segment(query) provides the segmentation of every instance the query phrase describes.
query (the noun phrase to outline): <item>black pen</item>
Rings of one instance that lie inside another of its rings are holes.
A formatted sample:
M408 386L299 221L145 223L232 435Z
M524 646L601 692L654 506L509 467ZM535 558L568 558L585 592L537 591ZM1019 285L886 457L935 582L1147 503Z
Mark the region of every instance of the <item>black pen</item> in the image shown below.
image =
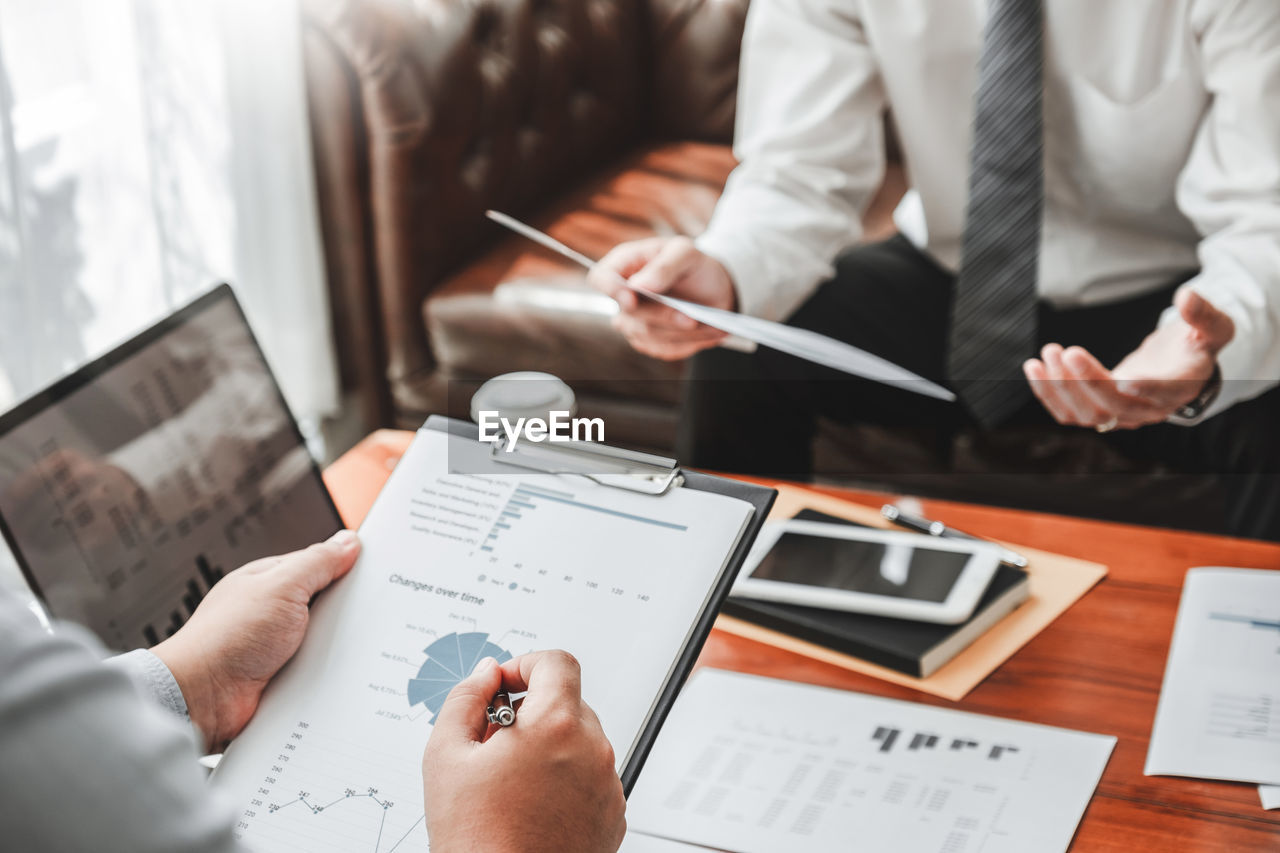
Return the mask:
M492 724L504 727L512 726L516 719L516 712L509 695L506 691L500 691L494 697L487 709L486 714L488 721Z
M975 541L990 541L950 528L941 522L905 513L894 504L885 504L881 510L882 516L890 522L911 530L935 537ZM1025 569L1028 564L1027 558L1011 550L1001 547L1001 563L1014 568Z

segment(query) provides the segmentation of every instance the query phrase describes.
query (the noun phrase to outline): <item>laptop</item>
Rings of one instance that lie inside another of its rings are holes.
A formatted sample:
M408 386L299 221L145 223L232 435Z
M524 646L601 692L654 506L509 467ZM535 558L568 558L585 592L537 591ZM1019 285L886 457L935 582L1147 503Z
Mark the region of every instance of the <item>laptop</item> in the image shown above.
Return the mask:
M212 586L228 571L264 556L286 553L326 539L343 524L230 285L222 284L117 348L0 415L0 530L27 580L52 617L80 623L95 632L108 648L150 647L180 629Z

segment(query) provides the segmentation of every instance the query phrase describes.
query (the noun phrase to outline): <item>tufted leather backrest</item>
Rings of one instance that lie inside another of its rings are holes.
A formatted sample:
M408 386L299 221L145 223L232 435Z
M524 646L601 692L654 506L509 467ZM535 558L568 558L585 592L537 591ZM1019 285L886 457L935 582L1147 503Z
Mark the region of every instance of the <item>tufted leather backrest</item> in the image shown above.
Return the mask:
M335 306L380 319L378 334L337 321L340 349L385 352L385 371L358 381L398 381L434 366L421 314L425 297L444 276L475 256L497 234L481 215L488 206L527 214L651 135L730 141L744 0L304 0L304 30L312 115L325 242ZM348 256L364 250L367 260Z
M728 143L732 141L737 90L739 54L748 6L747 0L649 0L652 58L649 74L653 94L649 122L651 132L662 137Z

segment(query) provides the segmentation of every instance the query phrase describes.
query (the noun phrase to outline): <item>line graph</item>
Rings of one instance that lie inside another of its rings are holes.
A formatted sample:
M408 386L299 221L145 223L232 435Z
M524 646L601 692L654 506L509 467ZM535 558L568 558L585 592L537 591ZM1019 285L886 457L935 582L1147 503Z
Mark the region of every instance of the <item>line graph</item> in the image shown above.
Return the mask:
M259 853L393 853L425 849L427 842L420 776L416 759L375 754L338 734L325 733L303 719L297 723L267 767L252 798L237 823L236 835Z
M269 812L274 813L296 803L300 803L315 814L322 812L338 803L357 798L367 798L372 800L385 810L394 805L391 801L378 799L376 789L371 788L364 794L357 794L353 789L347 789L345 795L336 799L325 805L316 805L307 800L311 795L307 792L300 792L299 796L294 799L279 805L273 803L269 807Z
M374 853L394 853L412 833L425 819L424 813L389 847L382 849L382 843L386 822L386 813L394 806L394 802L387 799L379 799L377 789L369 788L363 795L348 787L343 795L324 805L313 804L309 799L312 795L305 791L299 792L299 796L282 804L269 804L269 813L273 814L299 803L314 815L319 815L337 804L351 801L368 800L380 807L383 813L379 823L378 832L373 849Z

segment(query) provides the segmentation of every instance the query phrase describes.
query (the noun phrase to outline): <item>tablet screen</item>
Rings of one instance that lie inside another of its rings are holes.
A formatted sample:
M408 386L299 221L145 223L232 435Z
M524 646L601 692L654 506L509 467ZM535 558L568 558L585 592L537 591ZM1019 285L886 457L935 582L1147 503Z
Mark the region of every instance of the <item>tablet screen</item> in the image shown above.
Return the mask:
M769 552L751 574L751 578L897 598L939 603L945 602L972 555L967 553L914 547L904 543L890 544L802 534L788 531L782 534Z
M178 630L222 574L257 558L292 551L328 537L342 525L304 442L230 289L225 285L0 417L0 527L29 581L53 616L86 625L112 648L151 646Z

